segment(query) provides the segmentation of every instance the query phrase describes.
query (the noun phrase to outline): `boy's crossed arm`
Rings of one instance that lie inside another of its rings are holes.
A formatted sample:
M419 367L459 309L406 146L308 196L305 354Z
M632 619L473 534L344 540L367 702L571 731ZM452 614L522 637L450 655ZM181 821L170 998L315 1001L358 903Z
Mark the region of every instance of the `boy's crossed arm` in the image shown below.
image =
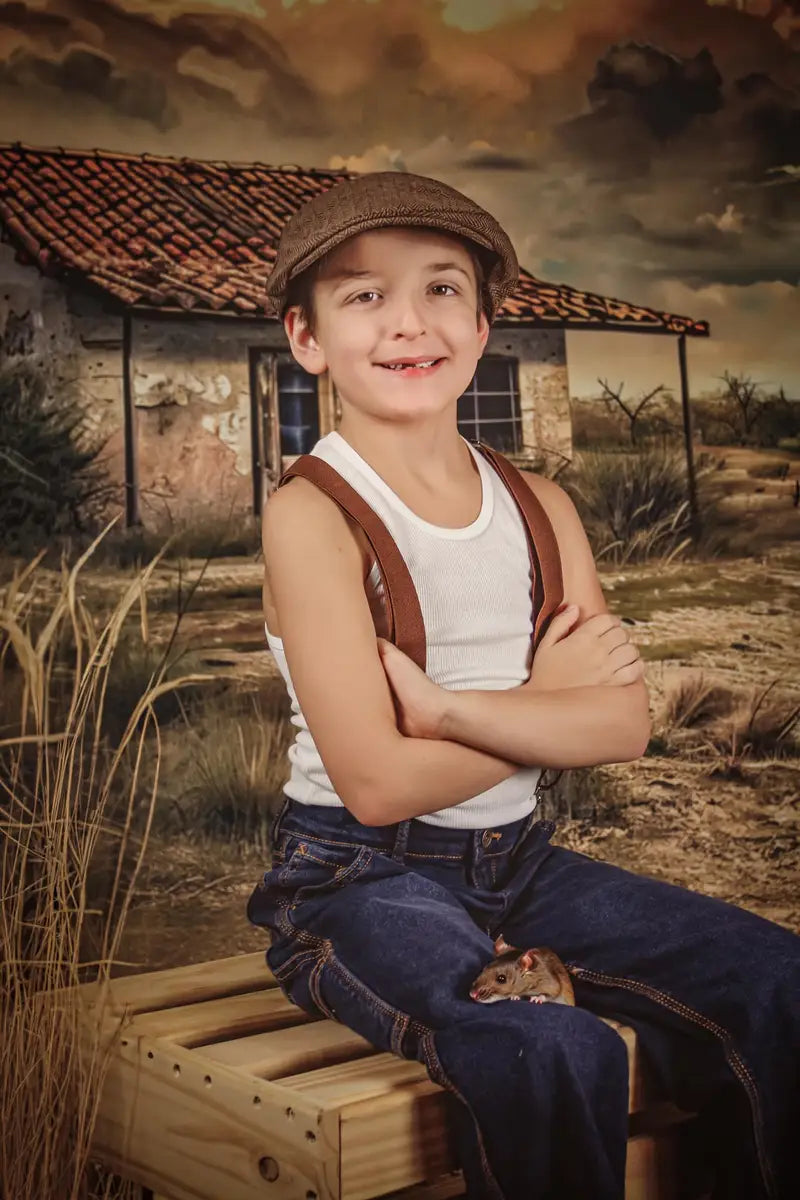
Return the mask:
M598 647L609 632L618 648L610 653L618 664L632 659L611 626L621 624L608 614L589 542L579 516L568 494L553 481L522 472L547 512L556 533L561 554L565 601L579 605L579 619L570 636L594 617L609 617L598 627L606 633L592 640L587 633L572 643L572 652L551 657L547 670L537 671L541 655L553 653L552 631L559 622L562 632L575 623L557 616L539 646L529 681L513 689L454 691L438 688L408 659L387 643L382 643L382 658L396 701L410 700L414 686L419 689L420 709L427 703L427 728L397 743L391 795L378 800L380 789L375 789L379 824L457 804L479 791L463 791L471 770L497 775L484 789L524 767L537 766L563 769L634 760L644 754L651 732L648 691L640 668L617 671L616 679L633 682L597 682ZM457 755L458 746L472 753L482 752L487 761ZM594 674L589 653L594 652ZM616 677L605 671L604 680Z

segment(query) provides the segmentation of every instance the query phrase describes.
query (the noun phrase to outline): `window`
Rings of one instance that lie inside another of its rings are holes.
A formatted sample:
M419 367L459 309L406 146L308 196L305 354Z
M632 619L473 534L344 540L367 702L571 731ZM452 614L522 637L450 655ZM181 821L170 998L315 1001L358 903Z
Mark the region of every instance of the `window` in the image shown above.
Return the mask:
M293 360L287 361L278 360L277 367L278 404L281 456L292 456L308 453L319 439L319 411L317 385L317 377L307 372Z
M480 358L474 376L465 392L458 398L457 421L459 432L470 441L479 440L502 453L519 453L522 445L518 374L518 363L516 359L502 356Z

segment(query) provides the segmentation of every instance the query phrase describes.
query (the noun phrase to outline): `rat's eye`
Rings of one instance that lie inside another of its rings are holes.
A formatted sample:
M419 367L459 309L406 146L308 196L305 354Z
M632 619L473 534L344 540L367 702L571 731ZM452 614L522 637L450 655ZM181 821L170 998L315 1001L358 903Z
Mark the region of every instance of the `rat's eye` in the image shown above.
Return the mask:
M507 976L503 973L499 973L497 976L497 982L503 984L507 981Z

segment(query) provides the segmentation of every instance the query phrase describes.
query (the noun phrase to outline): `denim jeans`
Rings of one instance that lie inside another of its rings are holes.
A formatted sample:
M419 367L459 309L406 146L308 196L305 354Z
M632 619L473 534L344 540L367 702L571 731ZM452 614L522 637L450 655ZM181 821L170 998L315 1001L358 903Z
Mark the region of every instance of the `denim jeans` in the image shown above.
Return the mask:
M412 820L378 828L362 825L345 808L302 805L287 799L274 825L274 862L248 900L247 918L272 934L266 960L285 995L307 1013L340 1021L381 1049L424 1064L431 1079L451 1093L453 1133L470 1200L622 1200L628 1132L628 1070L625 1044L599 1014L633 1026L657 1094L700 1116L690 1127L711 1170L701 1190L718 1200L788 1200L800 1195L800 937L733 905L632 873L550 843L555 824L532 817L491 829L451 830ZM483 1006L469 998L469 986L493 954L492 940L501 931L509 945L553 947L571 971L577 1006L499 1002ZM685 1169L680 1196L693 1195Z

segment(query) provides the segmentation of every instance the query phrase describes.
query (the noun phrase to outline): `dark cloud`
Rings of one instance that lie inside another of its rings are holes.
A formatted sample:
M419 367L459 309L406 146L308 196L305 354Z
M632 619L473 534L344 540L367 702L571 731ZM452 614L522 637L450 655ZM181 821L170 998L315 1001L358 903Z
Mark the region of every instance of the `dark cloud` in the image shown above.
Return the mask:
M87 47L75 47L68 50L61 60L52 61L20 50L15 51L5 64L0 64L0 82L27 88L37 85L71 94L92 97L122 115L143 119L163 131L178 125L179 115L169 100L164 80L145 70L136 70L126 75L116 69L112 60L105 55Z
M417 33L409 32L404 32L388 37L380 55L380 66L393 71L418 71L424 62L427 56L424 40Z
M722 105L722 78L708 49L703 47L693 58L685 59L651 45L629 44L612 46L598 63L595 75L587 86L587 96L594 109L604 109L623 116L631 115L643 121L655 138L664 138L681 132L696 114L717 112Z
M763 72L755 72L735 81L732 107L736 114L734 127L741 139L746 140L752 152L754 173L760 175L772 167L800 163L800 93L777 83Z
M0 4L0 27L19 31L30 37L46 37L50 39L57 39L63 34L69 35L73 25L69 18L61 13L29 8L25 3L13 0L13 2Z
M464 168L475 168L492 171L524 171L528 172L537 170L537 163L530 159L492 150L478 150L467 156L462 156L458 164Z

